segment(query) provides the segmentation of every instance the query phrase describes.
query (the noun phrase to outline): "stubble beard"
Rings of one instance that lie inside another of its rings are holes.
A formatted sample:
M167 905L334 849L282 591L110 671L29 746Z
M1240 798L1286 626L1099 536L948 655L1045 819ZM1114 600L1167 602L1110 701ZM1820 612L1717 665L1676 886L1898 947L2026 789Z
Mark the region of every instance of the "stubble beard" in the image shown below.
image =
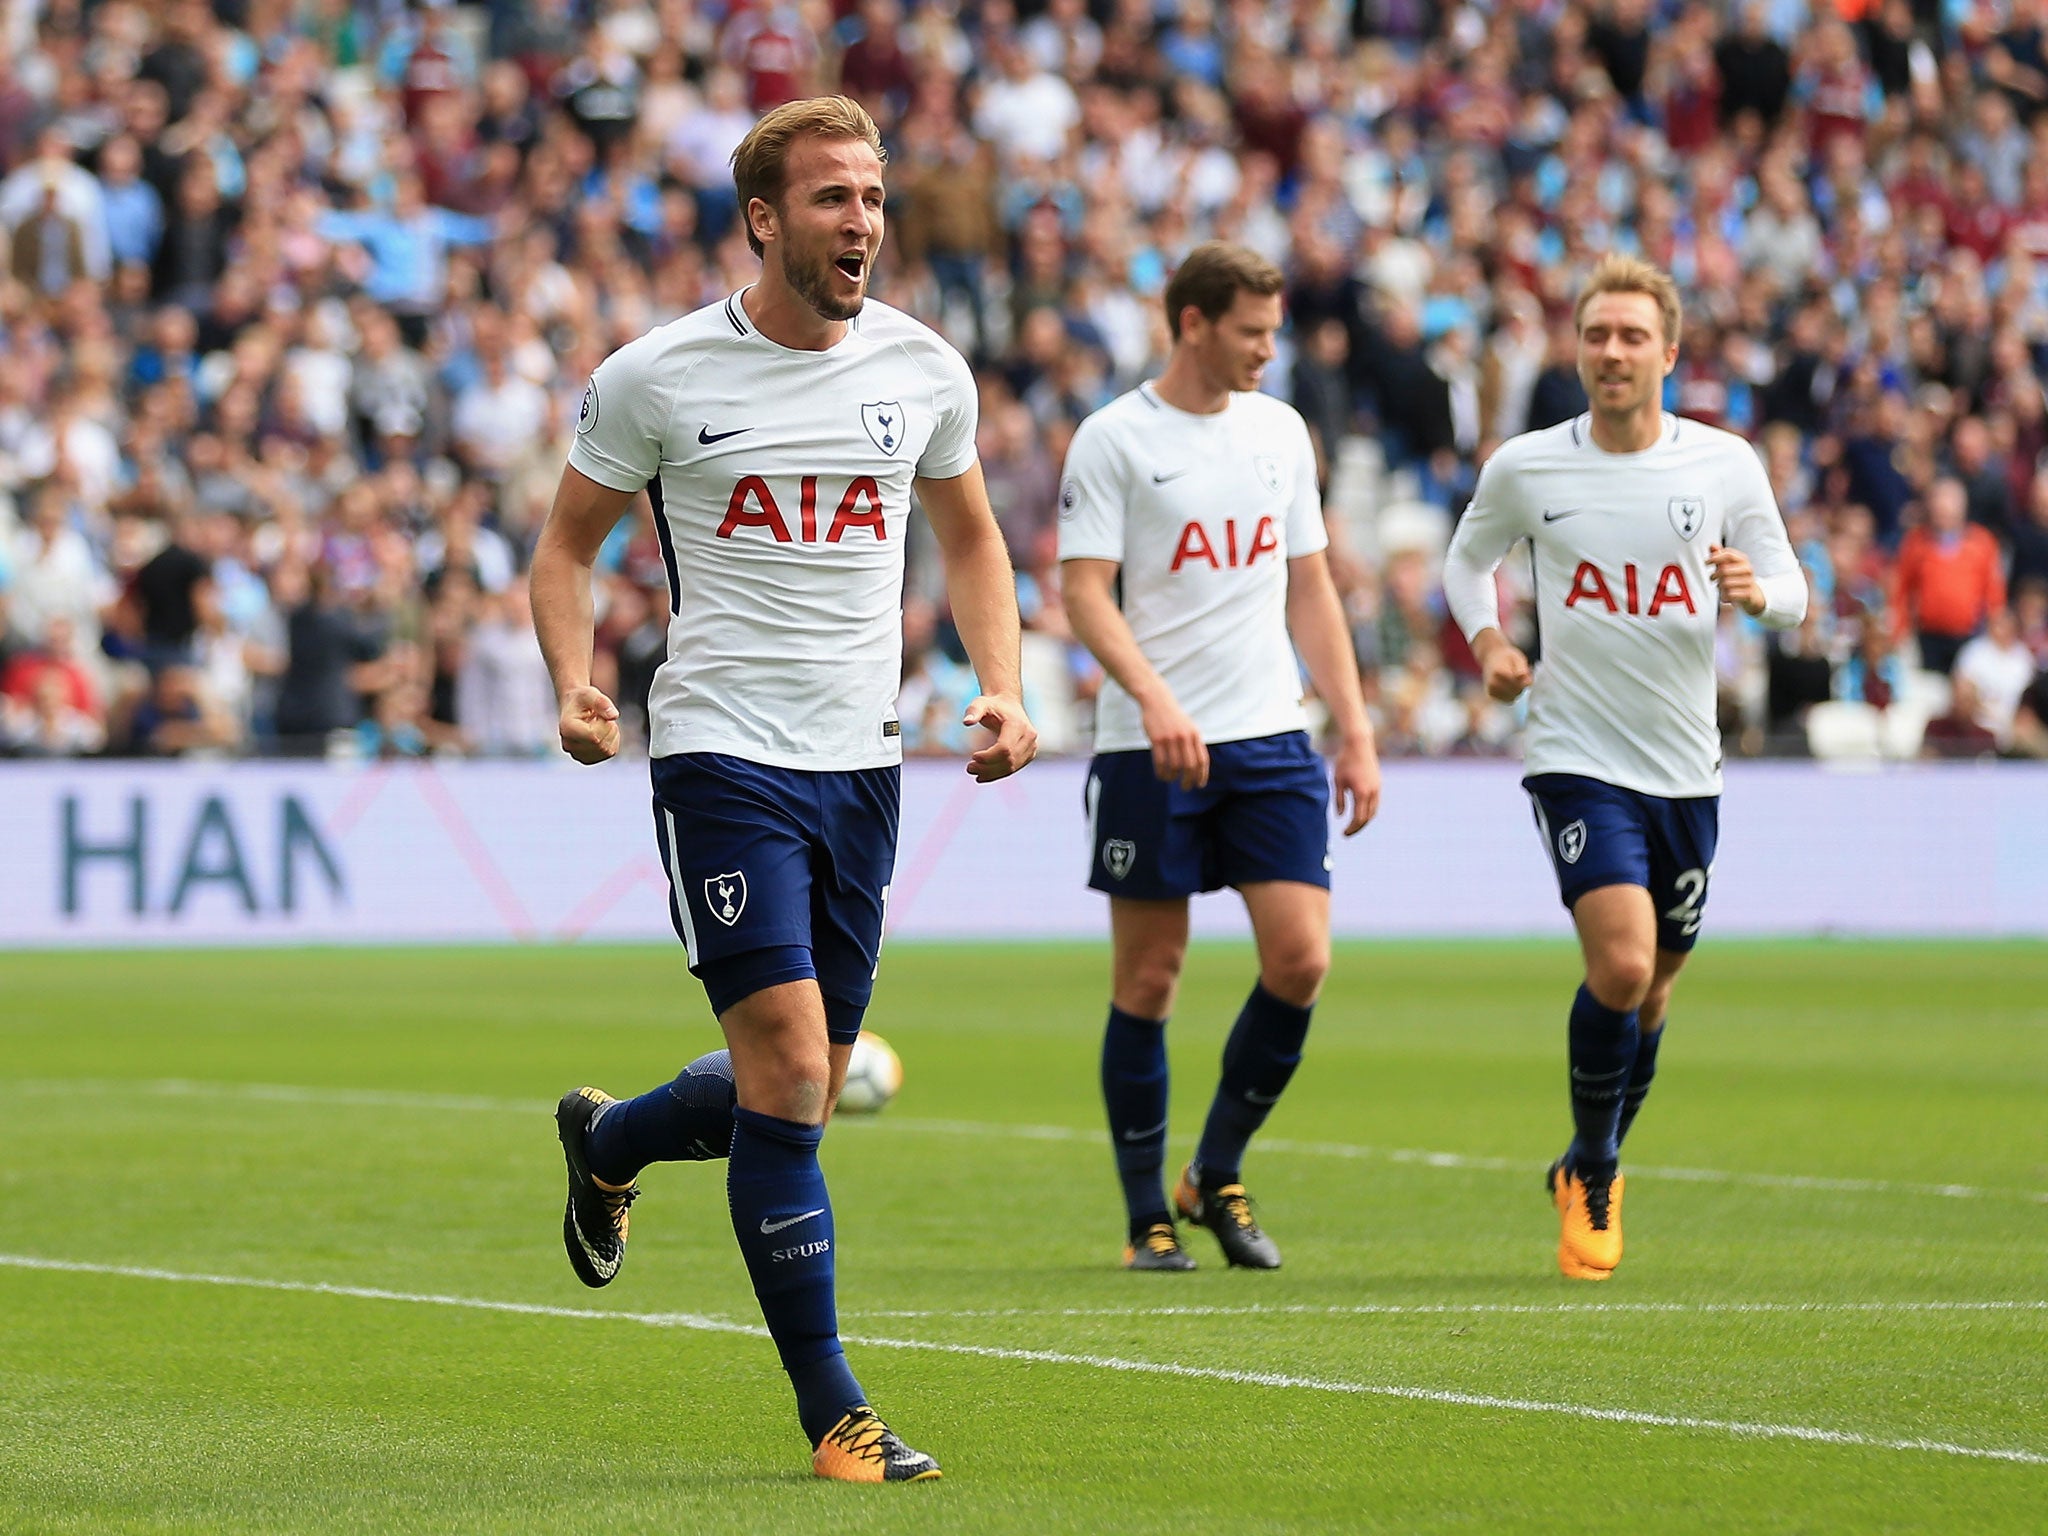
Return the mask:
M865 302L867 268L864 264L862 288L849 302L832 293L831 283L836 267L829 260L793 261L784 257L784 275L792 291L825 320L839 322L849 321L859 315Z

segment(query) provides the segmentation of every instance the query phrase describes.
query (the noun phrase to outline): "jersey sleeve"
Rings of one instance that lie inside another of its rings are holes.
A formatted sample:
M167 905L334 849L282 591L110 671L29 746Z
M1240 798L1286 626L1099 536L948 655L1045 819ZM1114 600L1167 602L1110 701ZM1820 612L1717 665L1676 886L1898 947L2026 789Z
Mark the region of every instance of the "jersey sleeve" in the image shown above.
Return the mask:
M658 475L666 427L673 408L675 389L661 378L656 366L661 354L645 336L612 353L595 371L586 389L569 458L569 464L596 482L618 491L639 491Z
M1327 548L1329 541L1317 475L1313 444L1304 421L1290 409L1292 435L1295 439L1293 475L1294 494L1289 507L1286 529L1285 548L1289 559L1318 553Z
M951 479L965 473L977 460L976 439L978 427L978 395L972 374L964 358L949 346L942 343L932 346L922 361L925 371L933 378L937 424L915 470L918 476L931 479Z
M1120 563L1124 560L1125 494L1125 466L1110 434L1103 430L1099 418L1089 418L1077 429L1069 447L1059 490L1058 538L1060 559L1101 559Z
M1443 584L1448 607L1469 642L1485 629L1501 626L1495 572L1516 541L1527 534L1526 521L1514 481L1506 444L1483 466L1471 501L1457 525L1444 561Z
M1808 582L1791 546L1764 465L1746 443L1730 442L1724 535L1727 543L1747 556L1766 599L1764 611L1756 617L1769 628L1794 628L1804 620L1809 594Z

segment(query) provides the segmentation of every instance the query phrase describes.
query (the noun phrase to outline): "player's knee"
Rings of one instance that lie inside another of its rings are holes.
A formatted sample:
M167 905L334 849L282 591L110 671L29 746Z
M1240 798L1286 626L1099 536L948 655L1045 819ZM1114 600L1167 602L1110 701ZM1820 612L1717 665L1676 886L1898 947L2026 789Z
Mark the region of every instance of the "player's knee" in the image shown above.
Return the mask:
M1170 1015L1176 995L1180 969L1177 956L1170 960L1153 960L1127 968L1116 989L1118 1007L1140 1018L1161 1019Z
M831 1063L829 1047L823 1033L797 1019L756 1020L744 1037L733 1040L733 1061L739 1102L745 1107L785 1118L814 1123L822 1119L831 1093Z
M1596 999L1609 1008L1626 1011L1640 1009L1648 996L1654 977L1654 956L1620 948L1595 956L1589 968L1588 984Z
M831 1093L831 1067L828 1053L820 1041L814 1049L810 1045L772 1048L756 1057L759 1090L745 1095L774 1106L768 1112L801 1122L814 1123L823 1119Z
M1330 966L1330 956L1327 944L1303 946L1273 957L1261 965L1261 985L1270 993L1295 1007L1309 1007L1317 998Z

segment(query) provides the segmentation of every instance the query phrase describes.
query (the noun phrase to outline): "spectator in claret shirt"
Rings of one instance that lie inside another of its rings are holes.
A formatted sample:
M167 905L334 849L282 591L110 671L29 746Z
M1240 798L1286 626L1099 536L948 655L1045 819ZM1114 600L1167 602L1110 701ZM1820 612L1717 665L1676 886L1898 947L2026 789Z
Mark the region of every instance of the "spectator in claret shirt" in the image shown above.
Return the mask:
M1901 636L1910 629L1918 639L1922 668L1948 674L1965 642L1983 626L1991 613L2005 606L2006 594L1999 546L1989 531L1967 522L1967 494L1960 481L1945 476L1934 483L1927 500L1926 524L1909 532L1901 545L1893 593L1895 632Z
M886 132L907 109L918 84L914 61L901 45L902 0L861 0L858 10L858 35L847 45L840 59L840 89L861 102Z
M1996 734L1977 719L1983 705L1975 686L1967 677L1954 678L1950 707L1948 712L1927 722L1923 745L1923 755L1932 758L1968 760L1994 756L1999 748Z

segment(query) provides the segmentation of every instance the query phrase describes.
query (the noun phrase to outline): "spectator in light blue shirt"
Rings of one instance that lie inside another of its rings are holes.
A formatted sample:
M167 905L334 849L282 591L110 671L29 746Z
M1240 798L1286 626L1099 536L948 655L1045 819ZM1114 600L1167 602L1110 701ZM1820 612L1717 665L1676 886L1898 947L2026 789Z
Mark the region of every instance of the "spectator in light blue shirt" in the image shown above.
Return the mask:
M114 261L121 265L135 264L147 267L153 260L164 230L164 210L158 191L141 177L141 152L134 138L124 134L111 138L101 150L100 172L109 244Z
M1175 24L1160 37L1157 49L1174 76L1195 78L1216 89L1223 86L1225 60L1222 44L1214 30L1214 12L1208 0L1182 0Z
M492 239L493 227L489 219L461 214L427 204L418 177L408 174L396 179L394 203L389 211L328 212L317 219L314 230L325 239L360 245L373 263L365 287L370 299L401 314L421 317L435 312L445 300L447 289L447 253L450 247L482 245Z

